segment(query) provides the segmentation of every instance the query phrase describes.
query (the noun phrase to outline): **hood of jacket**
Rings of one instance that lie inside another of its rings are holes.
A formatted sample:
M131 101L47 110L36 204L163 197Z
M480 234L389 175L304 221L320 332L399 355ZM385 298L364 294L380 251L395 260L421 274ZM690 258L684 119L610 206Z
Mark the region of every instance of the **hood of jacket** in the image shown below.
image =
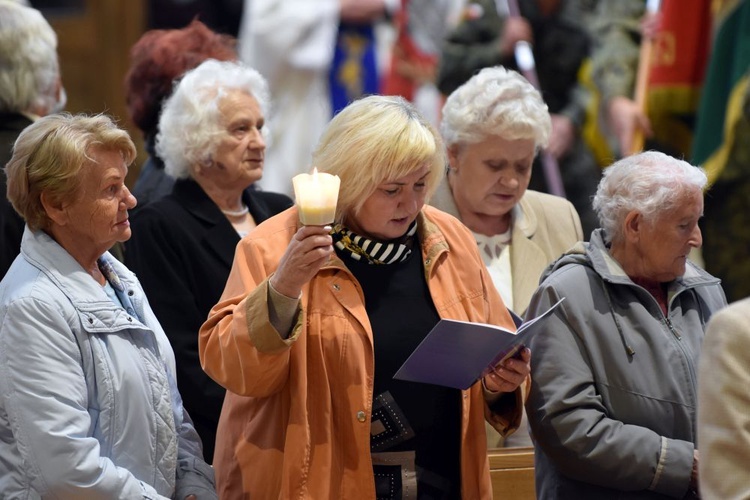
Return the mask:
M605 242L605 233L603 229L596 229L592 234L589 242L580 242L547 267L540 279L541 284L550 274L569 265L585 265L593 269L605 281L616 284L625 284L636 285L625 272L621 266L610 254L609 247ZM719 280L688 260L685 273L669 284L670 292L701 285L718 284Z

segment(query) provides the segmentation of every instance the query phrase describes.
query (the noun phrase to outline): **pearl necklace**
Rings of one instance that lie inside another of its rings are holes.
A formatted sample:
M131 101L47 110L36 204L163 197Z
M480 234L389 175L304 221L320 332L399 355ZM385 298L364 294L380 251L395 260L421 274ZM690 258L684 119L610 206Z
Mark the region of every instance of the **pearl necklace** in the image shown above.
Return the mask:
M245 215L249 213L249 208L246 204L243 208L237 211L223 210L222 208L221 212L226 215L230 217L240 217Z

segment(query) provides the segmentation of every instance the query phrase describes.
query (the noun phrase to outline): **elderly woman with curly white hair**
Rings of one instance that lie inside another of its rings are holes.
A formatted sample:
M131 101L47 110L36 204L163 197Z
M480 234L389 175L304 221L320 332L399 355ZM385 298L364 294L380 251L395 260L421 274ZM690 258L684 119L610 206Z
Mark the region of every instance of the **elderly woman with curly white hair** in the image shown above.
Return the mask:
M225 391L207 377L200 366L198 356L198 331L210 309L220 297L230 270L236 245L255 225L291 206L291 200L285 195L248 189L263 173L265 145L263 133L269 102L267 83L256 70L238 63L208 60L185 74L163 106L156 143L157 153L165 161L165 172L177 179L171 193L163 199L148 205L132 217L133 236L126 246L126 263L138 274L155 312L173 346L177 359L177 381L184 394L184 402L203 441L206 461L212 460L217 425Z
M538 151L547 145L551 130L550 114L538 91L518 73L501 67L485 68L452 93L444 104L441 131L447 148L449 164L447 175L430 202L434 206L459 218L473 233L488 271L506 306L520 315L524 314L544 268L583 237L580 219L573 205L565 199L527 189L531 178L532 164ZM531 445L525 423L520 430L504 441L491 427L487 427L489 447Z
M703 190L708 180L701 169L658 152L645 152L619 161L605 170L593 203L602 227L592 233L591 241L566 254L549 269L528 310L532 317L564 297L565 301L555 310L543 333L531 340L533 385L526 407L535 442L536 485L538 498L623 499L696 498L699 456L696 446L697 367L708 320L727 303L719 281L687 260L690 251L703 243L698 221L703 212Z

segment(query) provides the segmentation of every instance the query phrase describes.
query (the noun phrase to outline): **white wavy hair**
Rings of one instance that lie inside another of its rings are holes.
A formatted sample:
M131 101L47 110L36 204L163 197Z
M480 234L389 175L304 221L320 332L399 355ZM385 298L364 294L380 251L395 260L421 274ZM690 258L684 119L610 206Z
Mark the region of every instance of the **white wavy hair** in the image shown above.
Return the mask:
M685 194L703 190L707 184L707 178L703 169L660 152L648 151L621 159L605 169L593 201L593 207L604 230L607 243L620 241L623 236L622 226L628 213L638 211L646 221L653 222L662 214L674 209Z
M183 76L175 85L172 95L165 101L159 120L159 131L156 138L156 152L165 164L165 172L174 178L188 178L192 173L192 167L199 164L207 164L215 151L220 138L225 131L219 106L221 101L230 93L237 90L246 92L257 100L264 115L268 114L270 99L267 81L255 70L239 62L227 61L220 61L209 59L187 72Z
M40 107L44 114L50 112L57 102L56 88L60 74L57 52L57 37L54 31L38 10L5 0L0 0L0 112L27 112Z
M538 91L522 76L518 73L500 66L483 69L453 92L447 99L442 109L442 120L440 130L447 147L463 144L472 144L493 136L500 136L507 140L533 139L537 150L547 146L551 130L551 119L547 107Z

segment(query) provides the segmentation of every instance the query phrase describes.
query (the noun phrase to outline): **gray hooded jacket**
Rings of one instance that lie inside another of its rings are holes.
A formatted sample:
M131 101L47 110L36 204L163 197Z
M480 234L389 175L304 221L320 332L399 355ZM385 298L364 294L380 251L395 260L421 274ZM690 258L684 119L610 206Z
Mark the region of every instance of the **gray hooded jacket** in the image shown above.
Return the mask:
M216 498L212 470L201 458L200 441L183 407L174 382L174 354L134 275L107 253L100 259L112 268L122 286L120 300L129 307L117 305L75 260L43 231L32 232L26 227L19 255L0 285L0 496L4 499L161 499L196 494L199 500Z
M688 494L696 439L697 366L706 325L712 314L727 304L719 281L688 261L685 275L670 283L668 290L668 314L665 318L657 301L648 291L632 282L606 249L600 229L593 233L589 244L579 246L552 264L545 274L528 310L528 318L539 315L562 297L567 298L549 319L545 330L532 340L532 387L526 408L535 443L536 480L537 496L544 499L643 499L680 498Z

